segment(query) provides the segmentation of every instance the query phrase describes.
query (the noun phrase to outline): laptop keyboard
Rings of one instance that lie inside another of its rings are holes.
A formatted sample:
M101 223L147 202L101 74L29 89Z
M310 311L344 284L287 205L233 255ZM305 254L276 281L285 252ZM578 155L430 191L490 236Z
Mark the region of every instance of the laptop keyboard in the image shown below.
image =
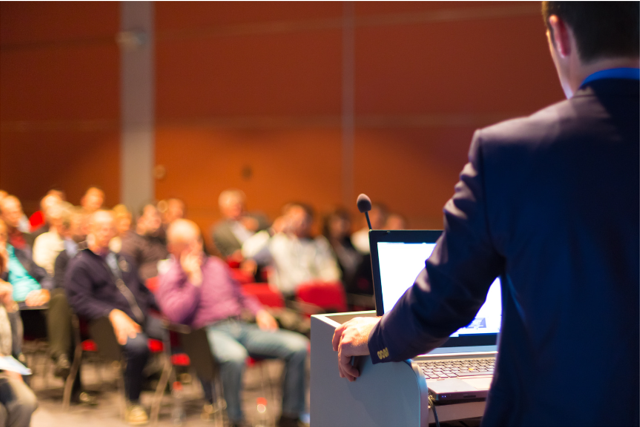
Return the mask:
M465 359L458 359L431 361L422 361L416 362L426 379L439 379L487 375L492 375L494 371L495 357L489 358Z

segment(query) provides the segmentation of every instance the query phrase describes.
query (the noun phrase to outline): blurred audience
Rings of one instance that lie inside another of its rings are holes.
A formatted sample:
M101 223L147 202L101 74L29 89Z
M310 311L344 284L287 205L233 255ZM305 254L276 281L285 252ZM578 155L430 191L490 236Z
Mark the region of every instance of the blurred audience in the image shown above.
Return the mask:
M354 248L350 238L351 232L351 225L350 214L345 208L339 208L329 213L324 219L323 226L323 234L330 244L338 262L342 275L342 279L346 292L352 294L372 294L372 288L371 265L369 256L362 254Z
M0 371L0 426L7 427L28 427L33 413L38 406L36 397L32 390L25 383L19 373L8 370ZM15 303L12 299L12 286L0 278L0 357L12 356L17 359L24 360L19 345L22 337L18 336L21 332L20 317ZM0 241L6 241L6 228L3 223L0 227ZM0 277L3 273L2 261L0 261Z
M350 240L351 230L351 225L350 214L346 209L338 208L330 213L324 218L322 232L324 236L330 244L339 266L342 273L342 280L347 290L355 287L356 276L364 258L354 247Z
M184 323L196 328L206 327L213 354L220 364L221 376L228 415L232 426L247 426L241 406L242 376L248 355L266 358L279 358L285 361L283 388L282 411L278 427L297 427L299 416L305 412L305 363L307 354L308 340L302 335L288 331L280 331L274 318L252 297L243 295L239 284L232 279L227 264L217 258L205 256L202 250L202 240L197 224L187 220L175 220L168 229L168 240L172 258L168 272L160 277L160 286L158 294L158 302L164 314L173 322ZM240 320L242 309L249 310L256 318L256 326ZM212 395L209 384L202 384L210 400Z
M165 231L171 223L175 220L185 218L186 208L185 203L181 199L175 198L170 198L166 200L162 200L157 204L158 209L162 216L162 223Z
M86 213L90 214L101 208L104 202L105 194L100 188L96 187L89 187L81 199L80 204Z
M65 289L65 284L64 279L69 261L82 249L86 249L86 237L88 233L89 219L89 215L85 213L81 208L74 208L71 212L69 224L63 224L63 233L62 231L64 249L60 252L55 261L54 266L54 289Z
M390 230L403 230L407 229L407 223L406 219L403 215L396 213L391 213L388 217L383 229Z
M340 281L340 270L329 243L324 236L312 237L311 232L314 214L313 210L309 205L297 202L286 205L284 215L275 221L271 229L259 232L245 241L242 247L243 256L249 258L266 253L272 261L274 270L269 277L269 282L277 287L286 298L293 298L299 284L316 280L331 282Z
M149 315L149 309L157 309L156 300L144 284L147 279L157 276L160 260L162 265L158 301L168 319L197 328L206 327L214 356L220 364L228 415L233 425L247 425L241 407L242 378L247 355L285 359L285 375L280 426L295 426L305 409L305 363L309 341L301 334L279 330L277 323L255 298L242 295L237 273L226 264L234 265L259 276L261 266L272 266L269 282L288 299L293 299L298 285L312 281L343 282L348 293L371 294L369 250L368 227L351 234L350 213L345 209L336 209L324 218L321 237L312 236L314 209L303 203L288 203L270 228L264 216L245 212L246 195L238 189L221 192L218 202L224 219L213 227L212 237L225 262L204 253L201 233L195 223L185 220L185 204L180 199L172 198L144 206L132 230L132 215L124 205L118 205L111 211L101 209L106 195L100 188L90 187L81 200L81 208L70 205L61 191L51 189L40 203L40 210L31 216L31 235L20 201L0 189L0 354L21 355L22 321L26 332L39 337L45 325L51 356L55 363L54 375L67 378L73 360L74 338L72 324L73 312L90 323L105 321L111 325L126 361L125 378L127 405L126 419L132 426L148 422L147 414L140 404L143 370L149 356L148 338L162 339L164 332L160 320ZM32 391L9 373L0 373L0 425L27 425L36 404ZM406 227L406 219L398 214L388 215L384 205L375 204L370 214L373 227L379 229L402 229ZM95 397L83 392L79 374L72 388L72 403L96 404ZM13 413L6 392L10 387L16 399L26 402L23 408ZM256 316L256 325L240 320L243 309ZM209 402L213 399L211 384L202 384ZM23 316L39 312L36 322ZM11 328L7 329L5 314L10 320Z
M47 210L53 205L58 204L66 200L63 192L58 190L51 190L41 199L40 206L40 210L36 212L29 217L30 231L37 236L38 235L49 230L46 215ZM41 227L43 231L40 231ZM37 231L41 232L36 233Z
M116 230L116 236L109 242L110 250L116 253L120 253L122 246L122 241L130 234L134 232L131 231L132 215L125 205L119 204L113 207Z
M53 282L51 278L44 269L36 264L33 260L30 248L26 245L23 250L16 247L8 240L0 240L0 253L4 260L7 279L13 288L12 296L13 300L20 303L24 303L28 307L34 307L41 306L49 302L50 295L50 290L53 286ZM9 229L3 220L0 226L6 233ZM10 233L7 233L10 239Z
M69 374L74 355L75 342L73 333L72 318L73 312L69 305L65 289L64 277L70 260L76 255L86 239L88 220L87 215L80 207L74 207L70 209L68 221L64 221L60 234L63 239L63 249L55 259L54 268L54 287L52 291L47 314L47 330L50 347L50 356L55 361L54 375L65 379ZM95 396L83 391L81 385L81 366L80 366L73 384L71 402L92 405L97 403Z
M9 195L0 200L0 219L2 219L6 225L8 234L8 243L19 250L28 251L30 257L33 243L33 236L20 227L22 220L25 216L20 202L16 196Z
M78 316L91 322L100 319L107 318L113 327L117 341L122 347L126 364L124 376L128 403L125 420L132 425L138 425L148 422L148 417L144 409L140 404L140 396L143 379L143 369L149 356L148 337L162 339L164 333L160 319L149 315L149 308L157 309L154 297L141 281L135 261L127 255L114 253L109 250L109 243L116 233L113 212L98 210L91 214L87 248L80 251L70 263L65 278L68 299L71 306Z
M130 233L126 234L122 241L122 245L120 253L127 255L133 258L138 268L141 279L145 281L150 278L158 275L158 262L167 258L168 253L160 214L157 208L152 204L147 204L143 208L137 221L135 233Z
M45 269L50 276L53 276L55 259L64 248L63 237L63 230L69 227L71 218L72 205L66 202L55 202L46 208L46 223L48 224L49 230L37 236L34 241L33 252L33 256L34 262Z
M215 225L213 232L213 240L217 248L224 258L230 258L239 262L243 261L244 257L242 253L242 244L258 231L266 229L269 226L264 216L248 214L245 211L246 196L242 191L232 189L223 191L219 197L219 207L224 219L224 220Z
M370 253L369 238L368 234L369 230L368 224L363 214L363 228L362 228L351 235L351 241L354 247L362 254L368 255ZM373 229L384 229L387 220L388 212L387 207L379 203L374 203L371 210L369 212L369 218Z

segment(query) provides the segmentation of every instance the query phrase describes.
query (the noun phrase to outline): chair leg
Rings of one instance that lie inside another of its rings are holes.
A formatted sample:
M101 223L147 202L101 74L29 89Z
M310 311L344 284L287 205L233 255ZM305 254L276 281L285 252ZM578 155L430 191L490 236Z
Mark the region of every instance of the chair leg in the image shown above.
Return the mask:
M68 411L70 404L71 396L73 385L81 363L82 353L82 346L80 342L76 347L74 351L74 356L73 363L71 367L70 372L65 382L63 396L63 412Z
M113 366L117 376L120 399L120 414L122 420L126 419L126 415L127 403L125 387L124 379L124 375L123 362L113 362Z
M214 392L215 390L214 401L215 407L217 408L217 412L216 425L219 419L220 425L224 425L224 414L227 406L224 397L222 386L222 382L218 374L214 379Z
M155 392L152 405L150 421L153 423L157 423L158 421L160 408L164 391L166 388L168 381L173 369L170 358L165 358L165 362L161 376Z

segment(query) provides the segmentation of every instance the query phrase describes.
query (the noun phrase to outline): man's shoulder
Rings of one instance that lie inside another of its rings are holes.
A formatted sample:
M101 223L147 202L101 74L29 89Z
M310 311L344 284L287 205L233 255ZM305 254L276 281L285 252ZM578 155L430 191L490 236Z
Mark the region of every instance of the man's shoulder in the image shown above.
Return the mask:
M590 89L590 88L579 90L574 97L550 105L528 116L510 119L478 130L476 136L485 144L499 145L505 143L537 144L543 141L551 141L588 135L594 131L602 130L603 125L611 113L603 104L602 96L598 96ZM619 97L614 100L624 106L630 101Z
M228 264L220 258L216 256L207 256L204 261L203 265L208 269L215 270L215 271L222 270L226 269L228 266Z
M528 116L518 117L506 120L483 128L477 131L478 135L484 140L493 141L535 140L539 134L549 132L562 121L562 117L565 111L570 108L570 100L564 100L546 107Z

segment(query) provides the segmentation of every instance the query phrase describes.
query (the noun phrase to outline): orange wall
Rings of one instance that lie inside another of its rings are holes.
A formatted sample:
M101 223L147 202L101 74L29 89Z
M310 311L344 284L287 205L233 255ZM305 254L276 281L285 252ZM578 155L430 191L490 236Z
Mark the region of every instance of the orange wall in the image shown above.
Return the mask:
M91 185L103 187L107 195L107 203L116 204L119 198L119 53L113 38L119 26L119 7L117 3L59 2L1 2L0 10L0 188L15 194L22 200L26 211L36 210L38 201L50 187L56 186L65 190L70 201L77 204L85 188Z
M311 202L320 212L342 202L343 3L334 2L159 2L155 4L156 71L156 164L163 166L167 174L156 181L156 198L181 197L186 201L190 216L206 229L218 219L217 196L224 188L237 187L247 192L250 209L261 210L274 217L285 202L295 199ZM498 2L358 2L354 3L355 160L353 166L354 195L364 192L407 216L412 227L441 227L441 208L451 193L463 164L474 129L512 116L528 114L563 97L548 52L538 3ZM32 203L53 183L65 188L74 203L87 185L97 184L106 189L108 205L119 200L119 52L113 40L119 26L118 3L4 3L0 3L0 125L0 186Z

